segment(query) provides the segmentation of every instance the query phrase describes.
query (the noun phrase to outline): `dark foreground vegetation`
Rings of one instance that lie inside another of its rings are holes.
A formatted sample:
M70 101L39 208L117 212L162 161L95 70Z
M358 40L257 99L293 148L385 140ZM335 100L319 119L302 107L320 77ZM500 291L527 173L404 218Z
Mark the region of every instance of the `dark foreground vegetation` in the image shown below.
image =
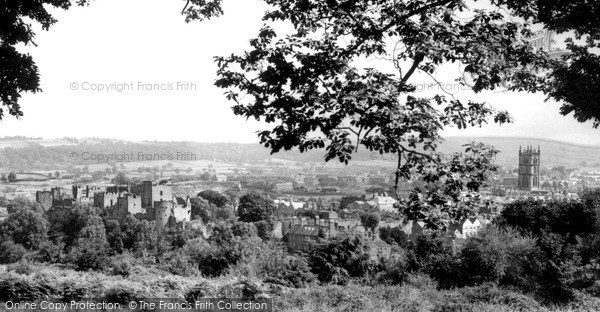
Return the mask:
M170 297L191 299L206 296L251 297L268 296L274 299L277 311L600 311L600 246L598 205L592 201L580 202L553 202L519 201L507 205L495 222L461 244L456 244L437 234L425 235L410 241L392 229L382 228L382 238L394 244L393 258L373 259L369 254L368 234L349 232L318 240L308 254L289 254L282 243L270 237L264 229L269 227L268 220L247 222L248 211L242 216L223 214L215 216L211 225L195 229L163 229L128 216L122 224L103 221L98 210L88 207L45 213L28 201L16 200L9 205L9 216L0 226L0 302L10 300L31 300L50 297L68 300L89 297L123 300L142 298Z

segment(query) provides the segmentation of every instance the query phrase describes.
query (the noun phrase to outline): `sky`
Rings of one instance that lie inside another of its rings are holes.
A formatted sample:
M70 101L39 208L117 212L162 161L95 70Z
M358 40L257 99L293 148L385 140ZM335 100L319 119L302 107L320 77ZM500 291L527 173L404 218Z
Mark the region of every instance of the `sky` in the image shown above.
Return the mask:
M260 18L266 7L261 2L253 0L224 0L224 16L210 21L186 23L180 13L185 1L133 0L99 0L86 7L73 7L69 11L53 10L58 21L48 32L37 28L36 46L22 49L32 55L39 68L43 92L33 94L25 93L20 101L24 116L18 120L8 115L0 123L0 136L18 135L49 138L74 137L97 137L139 141L180 141L257 143L256 131L265 128L263 124L234 115L221 89L214 86L216 66L212 56L241 52L248 47L248 40L256 35L263 23ZM600 129L593 129L590 123L580 124L570 116L564 117L559 114L560 103L544 102L544 95L501 92L488 92L476 95L453 82L453 77L461 70L455 65L447 65L440 69L437 76L444 87L461 98L483 100L498 109L509 110L515 122L504 126L489 125L481 128L464 130L450 129L443 133L448 136L512 136L550 139L582 144L600 145ZM414 81L425 96L439 93L439 89L428 76L416 75ZM381 63L377 59L365 62Z

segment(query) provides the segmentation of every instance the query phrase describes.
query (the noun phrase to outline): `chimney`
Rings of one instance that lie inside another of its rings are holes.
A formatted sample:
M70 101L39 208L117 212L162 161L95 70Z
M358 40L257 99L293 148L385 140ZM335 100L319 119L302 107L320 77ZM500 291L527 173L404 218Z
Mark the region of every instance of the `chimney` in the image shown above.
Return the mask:
M293 216L292 219L292 225L294 225L298 224L298 218L295 216Z
M300 225L302 226L307 224L306 218L305 217L301 217L300 220Z

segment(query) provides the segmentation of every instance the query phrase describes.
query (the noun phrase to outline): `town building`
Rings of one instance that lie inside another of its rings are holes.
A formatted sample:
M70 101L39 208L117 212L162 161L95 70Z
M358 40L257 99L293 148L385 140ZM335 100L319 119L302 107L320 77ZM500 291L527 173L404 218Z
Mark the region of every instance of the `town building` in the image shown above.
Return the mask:
M337 234L338 229L338 225L336 220L325 220L318 217L314 219L308 219L304 217L299 218L293 217L292 223L283 223L282 225L283 237L287 247L292 251L301 251L306 252L310 250L312 243L316 242L320 236L324 238Z
M465 239L472 236L476 235L481 228L482 224L481 219L473 217L474 218L465 218L457 222L454 222L450 224L447 230L448 233L451 237L456 238ZM487 220L483 222L488 223Z
M373 260L377 260L383 258L388 260L391 256L392 246L383 241L379 239L375 239L369 242L369 255L372 261Z
M519 157L518 180L518 189L527 191L538 190L540 186L539 182L540 168L540 155L541 153L539 145L537 150L530 146L528 146L523 150L519 147Z

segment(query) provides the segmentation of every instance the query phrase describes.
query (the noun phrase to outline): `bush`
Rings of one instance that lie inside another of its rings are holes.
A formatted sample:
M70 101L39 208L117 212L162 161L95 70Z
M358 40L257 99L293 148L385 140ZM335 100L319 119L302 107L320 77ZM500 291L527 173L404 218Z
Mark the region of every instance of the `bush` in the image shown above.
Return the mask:
M228 200L226 196L219 193L215 191L210 190L206 190L197 194L197 196L202 198L217 207L224 207L228 202Z
M407 265L405 257L398 257L391 259L382 259L382 260L377 267L377 271L375 275L375 279L378 283L392 285L401 285L405 280L407 276Z
M119 254L123 252L124 247L123 238L123 234L121 231L121 226L118 221L114 220L105 220L106 239L110 247L111 254Z
M63 254L64 244L60 243L56 244L49 241L42 244L39 249L35 255L35 259L40 262L59 263L63 258Z
M368 241L362 234L354 233L346 233L342 235L332 237L325 241L315 244L309 255L309 263L313 273L317 274L319 281L327 283L332 282L340 284L345 284L350 277L365 277L371 270L374 264L370 259Z
M23 260L10 264L7 268L7 272L11 272L11 271L16 273L25 275L29 275L34 272L35 269L33 265L27 261Z
M272 244L263 244L263 248L259 251L256 259L253 265L257 266L257 272L265 281L286 286L301 288L312 282L315 278L305 258L296 256L288 255L283 246Z
M256 228L257 232L257 235L264 241L266 241L270 239L273 228L272 224L270 222L263 220L264 221L255 222L254 224Z
M27 251L24 246L20 244L16 244L11 240L6 240L0 244L0 263L5 264L14 263L19 261L23 259L27 253Z
M191 262L191 259L187 255L182 252L172 253L172 255L170 258L164 265L165 270L170 273L175 275L186 276L194 275L198 272L194 266Z
M408 244L408 235L399 227L391 227L387 226L379 228L379 235L382 240L391 245L396 244L402 248L406 248Z
M115 303L119 303L125 306L131 302L136 302L140 300L145 297L138 294L132 289L127 287L119 286L108 290L103 298L108 302Z
M517 233L499 229L492 226L480 231L476 236L468 238L465 245L461 251L460 255L463 273L466 285L475 285L487 282L498 283L500 279L504 276L509 265L509 247L511 240L520 238Z
M96 250L88 246L83 245L72 248L66 257L67 262L73 264L77 270L85 271L86 270L101 270L105 268L108 264L108 257L104 250Z
M217 244L212 244L206 241L200 239L196 239L189 242L185 247L185 251L189 256L192 262L196 265L198 269L203 275L211 277L216 277L223 274L233 265L237 264L241 257L241 252L236 246L228 244L221 245Z
M41 281L35 281L28 277L23 277L9 273L0 277L0 302L13 301L34 301L38 299L51 297L57 294L57 290L53 287L45 282Z
M429 274L435 281L436 279L439 288L448 289L464 286L465 278L462 271L460 259L452 254L443 253L430 257L428 267Z
M22 202L18 201L13 203L9 211L9 217L0 224L0 239L10 239L15 243L21 245L30 250L36 250L42 244L48 240L48 236L49 224L44 215L43 211L36 210L31 202Z
M486 283L476 287L467 287L457 290L464 297L467 302L474 303L482 303L494 305L507 306L513 311L521 311L526 312L543 310L541 304L534 299L525 295L503 288L501 288L492 283Z
M192 288L185 294L185 298L188 303L194 303L199 300L203 298L207 298L213 296L216 291L212 285L206 282L201 282Z
M421 272L429 274L434 261L436 261L442 254L444 257L453 255L453 248L449 241L445 237L435 234L431 235L422 235L417 238L412 249L409 251L408 258L409 270L413 272Z
M124 254L119 256L115 256L111 258L107 266L107 270L109 274L116 275L124 276L125 277L129 276L132 270L133 263L132 258L129 254Z

